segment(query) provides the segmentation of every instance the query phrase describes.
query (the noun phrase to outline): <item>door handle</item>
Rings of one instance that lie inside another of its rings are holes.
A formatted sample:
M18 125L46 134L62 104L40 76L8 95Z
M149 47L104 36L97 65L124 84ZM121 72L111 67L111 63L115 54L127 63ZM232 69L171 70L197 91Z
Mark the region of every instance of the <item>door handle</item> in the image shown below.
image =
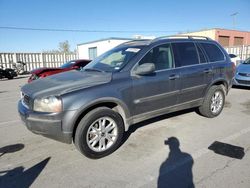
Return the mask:
M212 69L206 69L205 68L204 73L212 73Z
M170 75L169 78L169 80L175 80L179 78L180 78L180 76L175 74L174 75Z

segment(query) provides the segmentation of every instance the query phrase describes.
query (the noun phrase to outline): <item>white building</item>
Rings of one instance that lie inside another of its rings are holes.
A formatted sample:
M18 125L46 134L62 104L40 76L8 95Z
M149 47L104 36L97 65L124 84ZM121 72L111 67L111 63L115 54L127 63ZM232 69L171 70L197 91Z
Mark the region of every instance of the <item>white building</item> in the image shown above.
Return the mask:
M94 41L83 43L77 45L77 49L79 57L79 59L91 59L91 60L109 50L123 43L134 39L130 38L120 38L112 37L110 38L102 39Z

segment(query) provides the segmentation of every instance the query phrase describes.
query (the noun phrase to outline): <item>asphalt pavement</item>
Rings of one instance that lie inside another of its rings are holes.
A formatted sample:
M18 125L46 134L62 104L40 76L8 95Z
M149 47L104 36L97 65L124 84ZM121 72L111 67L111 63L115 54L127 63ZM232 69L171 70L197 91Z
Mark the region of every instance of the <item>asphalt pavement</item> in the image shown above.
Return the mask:
M17 103L20 97L20 87L28 81L26 77L10 80L0 80L0 187L90 187L112 187L116 188L129 187L196 187L219 188L223 187L232 188L250 188L250 89L244 88L232 88L226 98L224 110L217 118L209 119L199 115L192 109L166 115L143 122L132 126L127 134L121 147L114 153L102 159L92 160L83 156L75 149L74 145L65 144L34 134L27 130L20 120L17 111Z

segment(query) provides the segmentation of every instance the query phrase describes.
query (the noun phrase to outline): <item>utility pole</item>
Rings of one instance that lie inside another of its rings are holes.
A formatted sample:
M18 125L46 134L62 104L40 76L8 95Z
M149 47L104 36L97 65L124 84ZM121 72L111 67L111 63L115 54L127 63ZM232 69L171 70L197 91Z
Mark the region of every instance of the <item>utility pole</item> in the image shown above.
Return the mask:
M234 13L230 15L233 19L233 28L236 29L236 15L240 14L237 12Z

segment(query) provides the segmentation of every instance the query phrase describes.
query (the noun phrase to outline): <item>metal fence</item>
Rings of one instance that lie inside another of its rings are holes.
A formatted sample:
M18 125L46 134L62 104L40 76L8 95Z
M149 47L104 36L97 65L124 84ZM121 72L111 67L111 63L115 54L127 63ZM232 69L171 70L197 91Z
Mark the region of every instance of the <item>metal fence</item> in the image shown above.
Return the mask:
M26 71L30 71L37 68L44 67L58 67L67 61L75 59L78 59L78 55L75 53L66 54L64 53L0 53L0 66L2 66L5 68L13 68L13 64L18 62L19 61L26 63L25 70Z
M228 47L224 49L230 54L234 54L238 56L243 60L247 59L246 58L250 57L250 45L247 46L243 45L244 46L240 46Z

